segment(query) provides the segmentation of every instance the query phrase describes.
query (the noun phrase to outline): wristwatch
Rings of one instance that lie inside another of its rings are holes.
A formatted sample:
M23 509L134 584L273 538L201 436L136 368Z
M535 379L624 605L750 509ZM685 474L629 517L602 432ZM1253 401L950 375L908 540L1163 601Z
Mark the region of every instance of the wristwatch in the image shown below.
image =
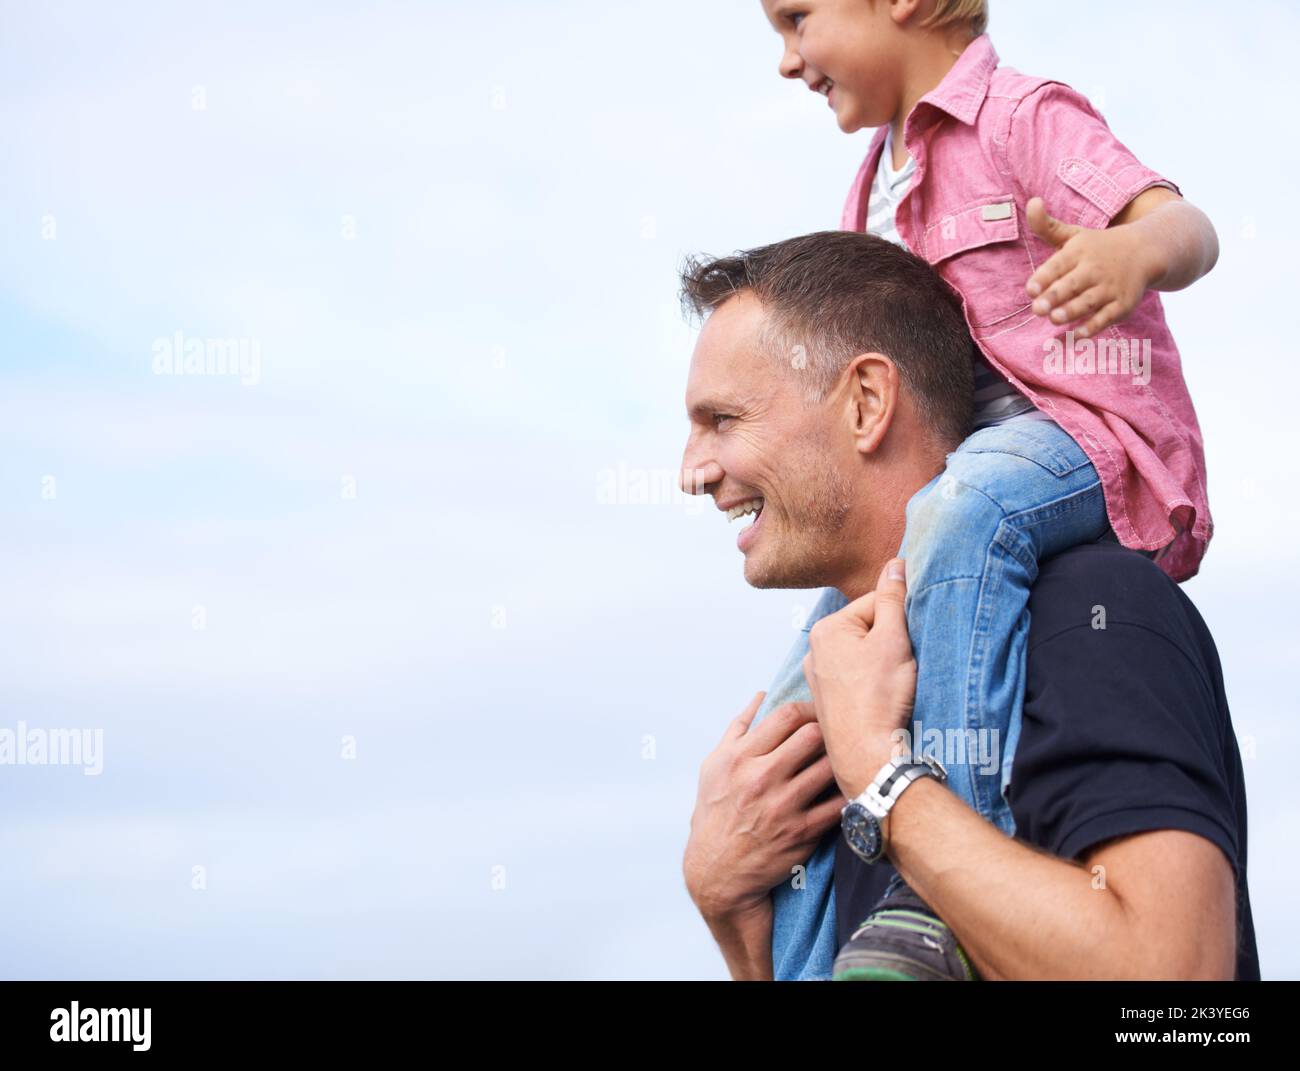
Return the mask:
M923 756L918 760L907 757L892 760L884 765L868 787L842 809L842 829L849 847L865 863L874 864L882 857L884 845L882 822L904 790L912 783L922 777L931 776L942 783L947 781L947 771L937 760L929 756Z

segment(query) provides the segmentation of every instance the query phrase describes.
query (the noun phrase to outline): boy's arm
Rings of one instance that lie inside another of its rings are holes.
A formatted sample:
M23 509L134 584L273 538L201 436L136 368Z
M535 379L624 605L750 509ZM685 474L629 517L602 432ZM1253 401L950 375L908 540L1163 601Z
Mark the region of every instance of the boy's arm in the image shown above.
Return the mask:
M1149 288L1164 291L1176 291L1191 285L1211 270L1217 262L1219 251L1217 234L1207 215L1167 187L1153 187L1138 195L1110 225L1140 225L1143 238L1158 255L1158 266L1163 269Z
M1032 275L1025 289L1035 299L1032 311L1062 325L1087 320L1078 336L1086 338L1129 316L1147 289L1170 291L1186 288L1211 270L1218 258L1218 238L1207 216L1167 187L1151 187L1140 193L1102 231L1066 223L1049 216L1041 198L1035 197L1027 204L1027 217L1031 230L1058 251Z
M1039 243L1030 238L1039 266L1025 283L1036 313L1060 325L1084 323L1075 336L1086 337L1128 317L1148 289L1172 290L1188 286L1211 269L1217 258L1217 236L1205 215L1182 200L1176 185L1143 163L1114 135L1104 118L1086 97L1062 83L1045 82L1014 105L999 164L1012 178L1025 206L1027 229L1054 249L1045 257Z

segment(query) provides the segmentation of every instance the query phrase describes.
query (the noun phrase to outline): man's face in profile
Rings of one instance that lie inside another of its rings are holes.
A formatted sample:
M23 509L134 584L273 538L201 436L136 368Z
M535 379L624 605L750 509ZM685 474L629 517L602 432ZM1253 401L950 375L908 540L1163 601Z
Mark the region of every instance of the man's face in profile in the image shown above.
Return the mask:
M763 309L751 292L743 291L712 311L704 325L693 354L686 392L686 406L691 429L683 460L682 486L690 493L709 493L720 508L758 507L758 511L732 521L739 531L738 545L745 557L745 579L754 587L807 588L831 584L851 556L845 553L846 525L853 506L850 478L853 455L846 436L836 436L835 392L824 402L806 405L799 361L770 353L762 343Z

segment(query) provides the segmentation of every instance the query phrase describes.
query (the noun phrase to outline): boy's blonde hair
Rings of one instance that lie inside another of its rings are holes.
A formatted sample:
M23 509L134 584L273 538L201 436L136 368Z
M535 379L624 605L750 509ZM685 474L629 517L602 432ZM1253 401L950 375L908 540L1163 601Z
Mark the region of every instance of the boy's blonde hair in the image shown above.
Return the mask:
M938 28L954 24L967 23L973 36L979 36L986 31L988 24L988 9L987 0L935 0L933 9L921 24L928 28Z

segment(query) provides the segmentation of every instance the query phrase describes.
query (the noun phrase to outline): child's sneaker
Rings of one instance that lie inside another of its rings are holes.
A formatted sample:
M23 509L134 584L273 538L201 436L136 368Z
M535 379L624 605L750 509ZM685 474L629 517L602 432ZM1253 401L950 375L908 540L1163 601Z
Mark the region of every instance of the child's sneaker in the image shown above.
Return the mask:
M863 922L837 955L832 972L832 981L948 980L959 981L981 980L950 929L906 884L901 883L879 902L868 919Z

